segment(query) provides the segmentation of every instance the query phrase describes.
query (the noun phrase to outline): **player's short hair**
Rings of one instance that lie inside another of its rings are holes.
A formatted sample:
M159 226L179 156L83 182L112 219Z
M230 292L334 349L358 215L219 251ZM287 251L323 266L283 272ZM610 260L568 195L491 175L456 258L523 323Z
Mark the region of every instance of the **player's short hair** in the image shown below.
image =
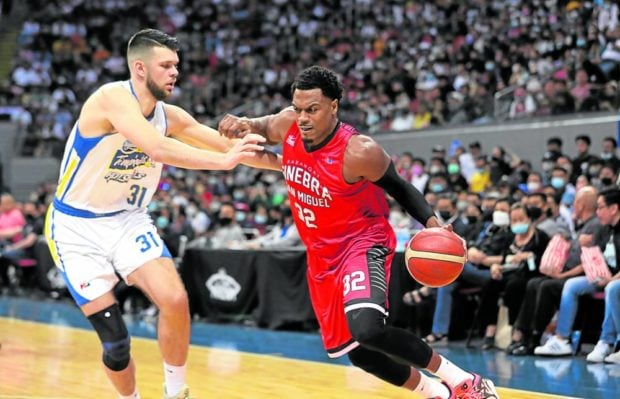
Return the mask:
M130 58L132 54L136 54L141 53L145 50L155 47L165 47L176 52L178 50L179 46L177 38L155 29L144 29L134 34L129 40L127 48L127 57Z
M331 99L341 100L343 91L343 87L337 75L332 70L315 65L301 71L297 76L291 86L291 94L293 94L296 89L303 90L310 90L318 88L322 91L323 95Z

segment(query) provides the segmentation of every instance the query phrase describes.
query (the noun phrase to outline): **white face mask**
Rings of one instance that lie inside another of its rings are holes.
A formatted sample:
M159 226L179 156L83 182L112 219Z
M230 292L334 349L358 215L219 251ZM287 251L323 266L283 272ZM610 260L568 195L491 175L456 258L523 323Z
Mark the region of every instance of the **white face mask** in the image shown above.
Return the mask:
M541 184L538 182L528 182L527 185L528 192L534 192L541 188Z
M493 214L493 224L500 227L504 226L508 226L510 224L510 220L509 215L507 212L499 211L494 211Z

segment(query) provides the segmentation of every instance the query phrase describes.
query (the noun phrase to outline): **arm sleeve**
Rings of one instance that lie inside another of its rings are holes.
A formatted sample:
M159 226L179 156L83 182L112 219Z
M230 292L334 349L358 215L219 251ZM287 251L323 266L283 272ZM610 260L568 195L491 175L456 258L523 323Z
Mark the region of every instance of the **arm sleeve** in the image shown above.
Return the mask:
M421 192L412 185L401 178L397 173L393 162L391 161L384 175L378 180L373 183L380 187L396 200L410 215L425 226L429 218L435 215L431 207L425 199Z

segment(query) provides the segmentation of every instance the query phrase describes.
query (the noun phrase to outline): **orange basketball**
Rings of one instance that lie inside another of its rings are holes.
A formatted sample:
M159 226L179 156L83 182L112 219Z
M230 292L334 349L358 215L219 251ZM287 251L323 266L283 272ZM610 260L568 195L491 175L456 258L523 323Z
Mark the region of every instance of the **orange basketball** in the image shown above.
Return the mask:
M462 271L466 258L466 250L461 239L458 235L443 228L427 228L415 234L406 247L405 254L406 267L412 277L421 284L430 287L440 287L451 283L459 276Z

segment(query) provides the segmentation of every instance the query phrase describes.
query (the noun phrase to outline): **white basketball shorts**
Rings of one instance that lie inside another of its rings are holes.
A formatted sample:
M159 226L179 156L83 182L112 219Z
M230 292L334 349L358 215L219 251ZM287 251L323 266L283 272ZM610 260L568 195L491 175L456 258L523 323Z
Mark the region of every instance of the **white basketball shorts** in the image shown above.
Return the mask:
M124 280L132 272L149 261L158 258L171 256L146 210L142 208L120 212L110 216L82 217L59 211L55 205L51 205L46 216L45 233L52 257L64 278L71 294L79 306L91 301L112 290L118 281L117 272Z

